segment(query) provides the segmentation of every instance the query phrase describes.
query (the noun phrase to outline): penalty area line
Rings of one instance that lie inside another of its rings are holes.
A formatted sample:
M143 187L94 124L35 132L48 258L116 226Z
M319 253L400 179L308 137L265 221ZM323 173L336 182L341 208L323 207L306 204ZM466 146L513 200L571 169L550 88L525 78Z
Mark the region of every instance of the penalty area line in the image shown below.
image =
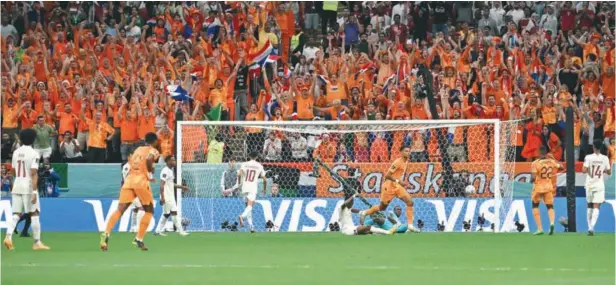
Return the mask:
M72 264L52 263L36 263L10 264L4 263L2 266L11 267L67 268L102 267L125 268L166 268L189 269L299 269L318 270L322 269L349 270L399 271L406 271L411 270L426 271L430 270L437 271L474 271L513 272L526 272L530 271L541 272L613 272L613 269L601 268L547 268L525 267L459 267L437 266L342 266L338 267L307 265L251 265L229 264L98 264L76 263Z

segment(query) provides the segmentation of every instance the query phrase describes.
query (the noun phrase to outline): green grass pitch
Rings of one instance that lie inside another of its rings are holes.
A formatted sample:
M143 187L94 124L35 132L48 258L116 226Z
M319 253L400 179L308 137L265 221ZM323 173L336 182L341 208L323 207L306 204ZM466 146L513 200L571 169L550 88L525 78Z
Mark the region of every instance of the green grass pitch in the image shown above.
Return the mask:
M43 233L43 240L53 249L48 252L35 252L31 250L31 238L14 237L15 251L9 252L3 247L1 259L1 285L58 284L108 285L113 284L150 285L155 284L173 285L206 284L370 284L446 284L467 285L494 284L505 285L522 284L527 285L576 284L615 284L615 234L600 234L591 238L581 234L559 234L552 236L533 236L529 234L455 233L427 233L390 236L343 236L337 233L195 233L185 238L172 233L165 237L146 235L146 243L150 248L150 252L141 252L130 244L134 234L113 233L108 253L98 250L99 233Z

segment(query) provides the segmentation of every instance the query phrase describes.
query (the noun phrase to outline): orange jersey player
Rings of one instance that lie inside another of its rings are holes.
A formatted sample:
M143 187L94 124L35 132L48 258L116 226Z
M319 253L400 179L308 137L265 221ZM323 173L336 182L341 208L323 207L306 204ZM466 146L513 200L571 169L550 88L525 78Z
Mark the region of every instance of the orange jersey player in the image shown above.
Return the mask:
M539 151L540 157L531 164L531 168L532 174L531 179L534 183L531 196L532 204L532 211L538 229L535 235L542 235L543 233L541 221L541 217L538 206L541 201L545 204L547 209L550 223L550 228L549 235L552 235L554 231L554 220L555 216L553 207L555 187L553 179L557 171L563 169L563 165L548 154L547 146L540 146Z
M360 212L360 218L373 214L379 211L385 211L392 200L396 197L401 200L406 204L406 213L408 226L408 230L414 232L418 232L420 231L413 226L413 202L409 194L406 190L408 184L406 181L406 169L411 154L411 150L410 146L403 146L400 150L400 157L393 162L386 175L384 183L382 184L380 201L379 205L374 206L367 210Z
M119 198L119 205L117 209L112 215L107 224L106 230L101 236L100 248L104 251L107 251L110 233L124 212L136 198L138 198L145 212L140 222L137 235L134 241L139 248L144 251L148 250L143 241L144 236L153 214L153 197L150 185L151 178L154 171L154 162L158 160L159 154L157 149L158 139L156 133L147 133L145 137L146 146L138 147L129 159L130 171L127 178L121 188Z

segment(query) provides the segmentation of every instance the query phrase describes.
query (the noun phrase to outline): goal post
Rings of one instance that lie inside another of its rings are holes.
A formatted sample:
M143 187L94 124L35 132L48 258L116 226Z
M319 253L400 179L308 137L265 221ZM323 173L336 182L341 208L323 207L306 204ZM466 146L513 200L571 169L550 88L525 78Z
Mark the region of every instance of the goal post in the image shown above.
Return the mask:
M475 120L319 121L179 121L177 125L177 180L190 187L190 191L178 195L179 216L188 222L187 231L216 231L235 230L236 217L243 211L244 203L234 181L234 173L252 150L261 153L259 160L266 168L267 188L264 196L261 187L253 212L256 230L297 231L328 231L337 220L343 187L338 177L357 181L364 197L373 205L378 204L382 182L391 162L400 156L400 147L406 145L411 147L411 156L404 178L409 185L407 191L415 201L415 217L413 223L425 231L447 231L480 230L509 231L514 225L513 217L508 217L513 195L513 187L515 148L512 143L518 131L518 122L493 119ZM446 140L448 160L452 166L454 183L443 190L442 160L438 144L438 138ZM393 211L398 205L405 212L402 202L394 200L388 210ZM317 156L329 167L315 167L314 161ZM354 208L365 209L364 203L355 203ZM403 224L407 223L404 212L399 217ZM335 173L333 178L328 168Z

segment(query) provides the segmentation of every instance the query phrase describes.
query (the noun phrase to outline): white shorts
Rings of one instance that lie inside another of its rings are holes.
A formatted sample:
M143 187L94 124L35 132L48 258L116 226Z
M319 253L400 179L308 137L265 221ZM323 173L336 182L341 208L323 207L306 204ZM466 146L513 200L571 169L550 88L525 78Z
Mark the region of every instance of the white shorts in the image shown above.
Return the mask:
M342 227L340 230L343 235L351 236L352 235L356 235L357 233L357 227L353 226L344 226L346 227Z
M36 150L39 154L41 156L44 158L49 158L51 156L52 152L51 146L47 148L41 149L36 149Z
M140 202L138 198L137 198L131 203L133 204L131 204L134 209L137 208L142 208L141 202Z
M12 194L12 207L13 213L32 213L36 211L40 212L40 198L38 194ZM33 204L31 200L33 195L37 195L36 203Z
M165 195L165 203L163 206L163 214L169 214L172 212L177 212L177 205L174 197L173 196Z
M257 196L257 192L255 191L251 192L242 192L242 195L246 200L255 202Z
M586 191L586 195L587 203L596 203L600 204L604 202L605 202L605 192L604 188L602 189L588 189L587 187Z

